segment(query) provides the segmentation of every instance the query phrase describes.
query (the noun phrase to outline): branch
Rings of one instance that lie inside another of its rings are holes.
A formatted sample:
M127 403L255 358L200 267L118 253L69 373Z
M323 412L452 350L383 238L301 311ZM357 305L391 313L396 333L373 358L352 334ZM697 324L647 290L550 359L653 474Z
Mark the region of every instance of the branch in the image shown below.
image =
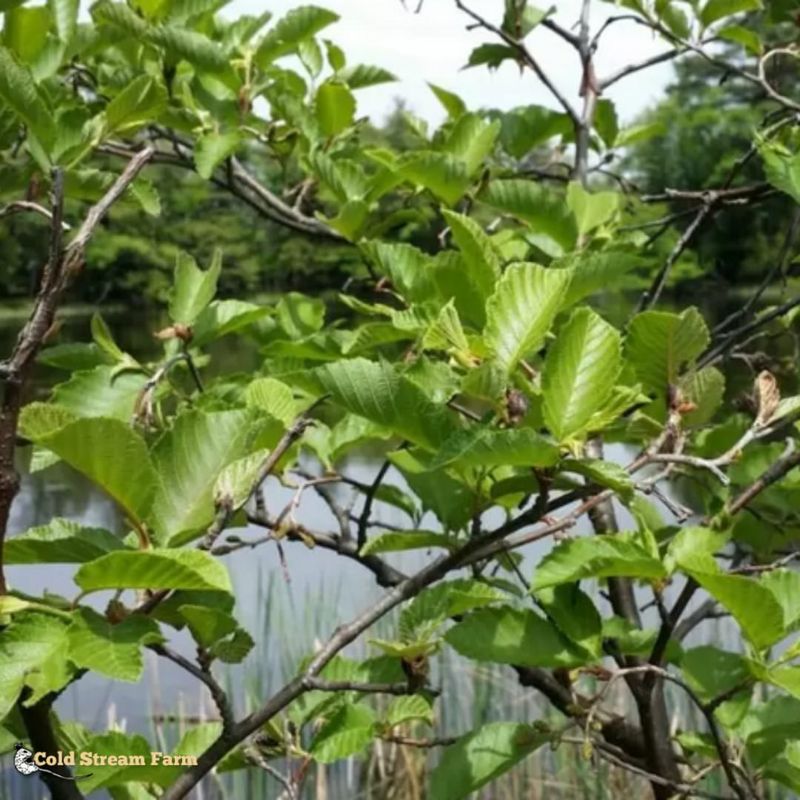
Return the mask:
M379 469L373 482L369 488L366 494L362 511L358 521L357 543L359 550L366 544L367 538L367 531L370 519L370 516L375 496L391 464L390 460L386 459Z
M274 215L274 219L287 227L316 236L321 236L343 242L348 241L328 226L318 220L305 216L297 210L287 204L247 172L235 156L231 161L231 174L234 182L239 184L255 194Z
M713 346L700 357L697 364L698 369L712 364L723 358L728 352L732 350L735 343L778 318L785 315L800 305L800 295L760 316L756 319L737 328L724 335L719 343Z
M420 690L414 687L410 687L408 683L362 683L350 681L329 681L316 678L307 678L304 682L304 689L331 692L344 691L353 691L363 693L386 694L399 696L415 694Z
M632 74L658 64L672 60L687 52L687 47L679 46L643 60L639 62L630 64L621 68L610 75L599 81L599 87L602 92L620 80Z
M207 687L218 710L222 721L223 733L230 732L234 725L234 716L230 701L226 693L211 672L210 667L204 668L193 663L180 654L161 644L152 644L148 647L159 655L171 661L200 681Z
M474 20L481 27L493 33L503 40L507 45L516 51L521 61L533 71L565 111L576 128L580 126L581 120L576 110L550 79L524 44L467 7L462 0L455 0L456 7Z
M261 754L257 748L254 746L245 748L245 756L254 764L263 770L282 785L286 794L287 800L297 800L297 791L295 786L291 779L285 776L276 769L270 765L266 758Z
M51 235L48 261L43 271L39 289L30 315L18 338L10 358L4 366L5 387L0 405L0 596L7 592L3 564L3 542L6 534L11 504L18 491L19 479L15 469L15 454L18 420L27 386L36 358L54 322L57 309L64 292L82 264L86 247L94 232L113 204L118 200L152 156L154 150L146 148L134 156L108 191L88 212L76 235L66 249L62 251L63 215L63 174L57 169L53 171L51 213Z
M342 539L333 535L315 532L298 523L283 533L289 540L306 543L311 542L315 546L330 550L359 563L373 573L378 584L385 588L394 587L408 577L374 554L360 555L358 547L354 541ZM264 514L257 511L247 514L248 522L262 526L271 530L275 529L275 521L270 519ZM247 542L241 546L248 546Z
M458 741L459 737L441 737L425 739L419 739L393 734L385 734L380 737L385 741L404 746L427 749L451 745Z
M0 218L26 212L32 212L42 216L52 223L53 219L53 213L43 206L31 201L22 200L12 202L1 208L0 209ZM72 228L65 222L61 223L63 231L68 231Z
M257 490L270 474L283 456L296 440L300 438L312 421L308 416L316 407L327 399L327 394L316 400L294 420L264 461L258 471L250 495ZM207 530L206 535L200 547L210 551L219 535L229 523L235 512L232 502L219 502L215 518Z
M242 200L259 214L282 226L310 235L331 239L343 243L347 241L337 232L317 219L305 216L297 210L286 204L265 186L257 181L237 160L223 179L220 174L212 175L211 182ZM196 172L191 146L180 141L171 153L161 150L154 151L153 162L178 167L192 172ZM129 158L132 151L121 143L106 143L98 148L99 152L119 157ZM156 138L170 138L166 133L156 133Z
M697 788L691 784L683 783L675 783L653 773L630 764L604 748L598 747L601 757L618 767L626 771L644 778L650 782L671 789L679 796L694 796L711 800L732 800L727 796L713 793ZM584 739L576 740L575 744L583 744Z
M16 704L28 737L33 752L42 752L55 755L60 749L52 724L51 715L53 695L48 695L31 706L25 706L24 698ZM53 776L42 772L37 773L50 791L51 800L83 800L84 795L71 777L70 768L62 766L53 766L52 771L58 774Z
M755 307L763 294L772 283L776 275L781 275L785 284L785 273L800 227L800 208L796 208L794 212L778 258L768 271L756 291L741 308L736 310L715 327L714 334L721 334L735 322L744 317Z
M695 233L712 211L713 205L710 201L705 201L691 222L678 240L654 278L648 290L642 295L634 313L638 313L651 307L658 301L670 274L671 269L688 245Z

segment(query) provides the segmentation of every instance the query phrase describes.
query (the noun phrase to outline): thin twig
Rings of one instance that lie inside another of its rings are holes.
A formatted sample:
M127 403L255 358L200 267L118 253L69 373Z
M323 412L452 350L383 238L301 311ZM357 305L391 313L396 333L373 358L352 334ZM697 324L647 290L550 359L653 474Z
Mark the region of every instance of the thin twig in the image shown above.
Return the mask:
M208 688L222 721L223 735L231 732L235 724L233 710L227 694L208 668L204 669L163 644L152 644L148 646L152 651L174 663L200 681Z

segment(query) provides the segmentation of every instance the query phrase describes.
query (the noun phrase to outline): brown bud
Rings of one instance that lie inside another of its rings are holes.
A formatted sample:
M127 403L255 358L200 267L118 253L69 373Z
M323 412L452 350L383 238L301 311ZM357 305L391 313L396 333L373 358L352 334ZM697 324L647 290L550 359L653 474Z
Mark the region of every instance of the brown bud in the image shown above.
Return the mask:
M154 334L155 338L162 340L168 340L177 338L186 343L190 342L193 337L193 330L190 326L180 323L177 323L162 329Z
M401 665L408 682L409 688L414 689L419 689L425 686L427 683L429 672L429 663L426 655L419 655L412 658L402 658Z
M117 624L123 621L130 613L129 609L120 601L117 599L111 599L107 605L105 614L108 621L113 624Z
M521 423L527 413L529 406L529 402L527 396L519 390L514 388L508 388L505 395L506 411L507 420L510 425L515 426Z

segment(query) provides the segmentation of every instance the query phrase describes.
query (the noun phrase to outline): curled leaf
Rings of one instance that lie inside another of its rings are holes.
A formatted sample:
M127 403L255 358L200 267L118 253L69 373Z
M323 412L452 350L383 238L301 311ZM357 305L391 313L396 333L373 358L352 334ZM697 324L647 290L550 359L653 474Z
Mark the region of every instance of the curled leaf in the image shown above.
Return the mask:
M765 427L773 418L778 408L781 399L779 390L776 379L769 371L763 370L757 377L755 381L755 393L757 401L757 408L756 425L759 427Z

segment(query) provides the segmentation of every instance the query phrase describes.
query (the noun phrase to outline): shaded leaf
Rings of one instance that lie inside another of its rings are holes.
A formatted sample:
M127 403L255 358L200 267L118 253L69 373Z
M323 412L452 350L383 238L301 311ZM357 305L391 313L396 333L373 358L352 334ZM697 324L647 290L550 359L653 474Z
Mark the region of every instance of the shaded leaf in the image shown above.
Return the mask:
M439 763L431 775L431 796L439 800L460 800L509 770L520 761L548 741L549 736L536 730L533 726L520 723L499 723L488 724L463 737L459 741L445 749Z

